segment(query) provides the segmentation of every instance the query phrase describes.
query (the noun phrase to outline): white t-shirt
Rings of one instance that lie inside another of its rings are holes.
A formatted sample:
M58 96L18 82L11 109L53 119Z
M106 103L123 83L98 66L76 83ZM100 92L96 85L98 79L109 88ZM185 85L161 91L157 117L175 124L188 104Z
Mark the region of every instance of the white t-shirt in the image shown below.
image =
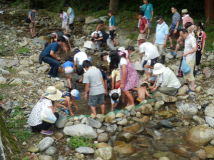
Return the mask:
M109 93L110 98L113 93L118 93L119 97L121 96L121 89L120 88L112 90ZM114 104L115 103L114 100L111 99L111 104ZM118 98L119 99L119 98ZM119 100L118 100L119 101Z
M70 39L66 36L64 34L63 36L66 40L66 41Z
M62 11L64 12L61 14L60 13L60 17L63 18L63 22L66 23L67 23L68 16L66 12Z
M160 56L158 51L157 47L153 45L153 44L149 42L146 42L140 45L140 53L145 53L144 60L148 60L153 59Z
M31 112L28 120L28 124L31 126L36 126L40 124L42 124L41 115L41 113L43 109L43 107L48 107L52 106L52 104L51 100L45 99L45 98L43 99L38 101L37 103Z
M128 64L127 59L126 60L123 56L120 60L120 66L124 64L127 65Z
M192 36L194 35L190 34L189 35L185 40L185 44L184 53L186 53L190 51L195 47L196 47L196 38ZM195 52L191 54L189 54L187 55L185 60L188 61L195 61L196 57L196 52Z
M92 31L91 37L93 37L96 32L99 36L99 37L103 37L102 32L100 31L94 31L93 33Z
M76 53L74 57L74 61L79 61L79 63L77 64L82 65L83 61L88 60L87 55L85 52L79 52L77 53Z

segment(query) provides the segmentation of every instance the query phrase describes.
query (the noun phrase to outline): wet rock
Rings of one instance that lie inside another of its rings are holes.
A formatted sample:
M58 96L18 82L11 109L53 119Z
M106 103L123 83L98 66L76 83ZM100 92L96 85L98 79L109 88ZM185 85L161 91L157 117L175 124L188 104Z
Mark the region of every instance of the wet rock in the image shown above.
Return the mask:
M45 137L44 139L39 142L38 147L41 153L43 151L52 145L54 141L54 139L50 137Z
M96 146L96 148L100 149L99 148L107 147L111 147L109 144L105 143L98 143Z
M93 154L94 153L94 149L89 147L78 147L80 148L77 148L74 150L78 153L85 154Z
M121 111L119 111L118 113L117 111L116 118L119 118L123 116L125 114Z
M110 125L112 126L108 126L106 129L107 132L111 134L115 133L117 129L117 125Z
M5 60L1 59L0 60L0 68L4 69L6 67L6 63Z
M62 139L63 138L63 134L59 132L58 132L54 134L55 138L58 140Z
M97 137L98 142L107 142L109 139L109 135L106 133L101 133L100 135L99 133L98 139Z
M207 158L214 158L214 148L212 146L208 146L204 148L205 151L207 155Z
M9 85L22 85L22 80L19 78L17 78L13 80Z
M118 154L123 155L130 155L134 153L135 151L133 147L129 144L124 143L126 142L120 141L116 141L112 143L114 143L114 149Z
M205 73L206 78L210 78L212 75L213 77L213 73L214 74L212 70L208 68L204 68L203 71L204 75Z
M96 128L100 128L102 125L100 122L95 120L91 118L88 118L89 125L92 127Z
M53 156L57 153L57 149L55 147L51 146L47 148L45 152L46 155Z
M131 133L121 132L118 136L118 140L122 140L123 141L128 142L136 138L137 138L137 136Z
M194 122L195 121L200 125L205 125L206 124L205 120L201 118L196 115L194 115L193 118Z
M157 101L155 104L154 110L158 110L160 107L164 105L164 101Z
M123 130L125 132L131 133L135 133L140 129L140 125L137 123L134 124L127 127L124 127Z
M55 88L60 90L64 90L65 85L64 84L62 81L59 81L55 83Z
M64 118L63 115L60 115L59 119L56 121L56 127L59 128L63 128L66 124L67 122L68 124L68 120L65 116Z
M97 114L96 117L96 121L100 122L101 124L105 119L105 115L99 114Z
M184 104L184 103L180 101L176 103L176 106L181 113L183 114L196 115L198 111L198 110L197 106L193 103L188 103Z
M136 112L140 112L144 114L151 114L153 111L153 107L149 104L143 104L143 105L136 109L135 110Z
M162 126L165 127L169 128L173 128L172 123L168 120L158 120L160 121Z
M213 104L211 104L206 107L204 112L206 116L213 117L214 117L214 108Z
M127 111L131 111L134 107L135 106L127 106L129 107L125 107L125 108Z
M142 119L142 122L145 122L143 123L148 122L149 118L148 116L144 116Z
M187 86L183 86L183 87L179 89L178 97L179 96L181 96L186 95L186 91L189 90Z
M128 122L127 119L123 119L122 121L117 122L118 125L122 125L123 126L127 125Z
M167 94L162 94L162 100L165 102L176 102L177 100L177 98L173 96L165 95Z
M0 77L0 86L2 84L6 84L6 78L2 77Z
M214 118L207 116L205 116L205 120L206 122L210 127L214 128Z
M93 129L92 127L82 124L76 124L78 125L69 126L64 128L63 133L64 131L64 134L72 136L82 136L84 138L90 138L94 139L97 138L97 134L96 133Z
M214 137L214 129L210 128L211 127L203 126L199 125L194 127L186 133L185 137L185 141L191 144L193 144L201 146L201 145L204 146L208 144Z
M12 110L13 104L13 102L11 101L10 101L6 102L6 103L1 105L1 106L6 112L6 114L10 114Z
M159 111L158 114L160 117L169 118L170 118L176 115L177 113L171 110L166 110L168 111Z
M94 154L94 157L95 159L99 157L104 160L113 160L115 156L114 155L113 149L110 147L104 147L97 149Z
M39 152L39 148L38 147L30 146L32 147L28 148L28 152L36 153Z

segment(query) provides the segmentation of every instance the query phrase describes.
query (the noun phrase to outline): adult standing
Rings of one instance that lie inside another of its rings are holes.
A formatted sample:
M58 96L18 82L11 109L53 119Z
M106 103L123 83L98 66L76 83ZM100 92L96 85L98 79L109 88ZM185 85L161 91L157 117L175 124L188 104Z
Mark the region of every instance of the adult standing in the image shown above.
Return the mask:
M66 6L68 10L67 9L67 13L69 18L69 25L70 29L73 29L75 27L73 25L75 16L73 10L68 3Z
M183 29L187 29L185 26L185 24L189 23L194 24L194 23L193 19L189 16L188 11L187 9L183 9L181 12L182 18L182 23ZM184 38L183 40L181 36L179 36L179 39L178 37L176 47L174 51L175 52L170 52L175 55L176 55L181 46L185 45L184 44Z
M31 36L33 38L35 38L36 34L35 36L36 22L36 17L35 19L36 14L35 14L38 10L38 8L35 8L29 12L28 17L31 21L29 25Z
M177 40L179 38L179 34L180 26L179 27L180 23L180 18L181 18L179 13L177 11L177 5L176 7L175 5L171 7L171 11L173 15L172 17L172 21L171 25L169 29L171 29L171 31L169 35L170 47L167 48L169 49L173 49L173 39Z
M156 32L154 36L153 43L157 48L159 52L162 57L162 62L160 63L164 64L165 60L165 56L166 52L165 48L167 41L169 32L169 28L167 24L165 22L163 17L161 16L160 15L157 19L158 24L157 24L156 28Z
M178 79L172 70L171 70L167 67L166 67L159 63L158 63L154 65L153 74L158 76L157 82L155 86L151 88L153 93L156 89L157 90L162 93L172 96L173 96L177 95L178 91L181 85Z
M49 64L52 65L51 69L48 74L48 77L51 77L51 80L55 81L56 80L61 80L57 77L58 75L58 71L60 64L60 62L59 62L61 59L58 55L57 53L59 46L63 46L64 41L65 43L65 38L61 36L59 36L57 40L57 42L55 42L49 45L43 50L42 55L42 61L44 61L44 62Z
M119 55L118 51L113 51L110 53L111 65L117 65L118 68L120 64L120 78L121 82L120 87L123 91L127 97L127 107L130 106L134 106L134 99L131 92L129 91L135 87L139 85L139 78L137 73L132 64L125 58L127 54L119 52L122 53Z
M150 3L147 2L150 0L143 0L144 4L145 5L140 6L141 10L144 12L144 16L146 17L148 25L148 34L146 38L147 40L150 38L149 34L150 36L150 31L152 27L153 13L154 15L153 10L153 5Z
M61 9L59 12L60 14L60 16L62 20L62 29L66 30L65 31L64 34L66 35L69 31L69 19L68 14Z
M48 135L52 135L53 133L53 131L49 131L49 129L53 124L47 121L43 120L41 114L44 109L53 113L57 120L59 118L59 114L56 111L56 107L64 107L62 108L67 109L65 106L55 102L55 101L60 99L62 96L62 92L58 90L53 86L51 86L47 88L46 92L43 96L37 103L34 107L29 116L28 123L31 127L33 131L38 131L42 134Z
M183 57L191 68L191 72L187 75L185 76L184 74L185 86L189 87L188 86L188 81L191 82L191 87L187 92L187 94L191 92L195 92L194 83L195 80L194 75L194 69L196 58L196 53L197 49L196 42L196 38L185 29L182 29L180 32L180 37L181 35L184 40L185 38L185 45Z

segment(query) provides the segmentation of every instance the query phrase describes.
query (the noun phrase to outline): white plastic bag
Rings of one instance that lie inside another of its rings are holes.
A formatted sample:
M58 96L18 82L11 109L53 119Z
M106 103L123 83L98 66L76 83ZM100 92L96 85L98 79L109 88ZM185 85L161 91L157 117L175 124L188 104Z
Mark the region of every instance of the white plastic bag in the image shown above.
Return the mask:
M142 65L144 63L137 61L139 62L135 62L133 65L136 71L137 70L143 70Z
M43 109L41 113L41 120L42 120L49 123L55 123L57 119L50 108L46 107L43 107Z
M97 49L97 43L93 43L92 41L85 41L84 43L84 47L87 48L95 50Z

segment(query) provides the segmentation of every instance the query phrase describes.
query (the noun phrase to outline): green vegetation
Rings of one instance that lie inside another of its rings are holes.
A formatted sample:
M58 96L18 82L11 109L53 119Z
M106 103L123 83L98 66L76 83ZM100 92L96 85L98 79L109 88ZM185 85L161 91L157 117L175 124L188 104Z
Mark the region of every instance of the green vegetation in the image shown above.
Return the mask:
M1 83L0 88L8 88L10 86L7 84L2 84Z
M70 142L67 142L67 145L69 145L74 149L80 147L80 146L85 147L90 147L95 149L96 146L97 145L91 142L93 140L91 139L86 139L82 137L75 136L70 138Z
M29 49L24 47L20 47L17 51L19 54L23 54L24 52L27 53L29 52Z
M3 95L0 94L0 101L4 100L3 99Z
M15 2L11 3L11 6L15 6L21 3L21 0L16 0Z
M9 72L13 74L14 72L15 74L16 69L14 68L9 68Z
M14 110L14 111L7 120L7 123L5 123L10 132L14 134L17 139L22 141L26 140L25 141L29 139L33 134L32 132L23 127L27 122L27 120L25 118L24 113L21 109L21 105L20 107L19 105L12 109Z

